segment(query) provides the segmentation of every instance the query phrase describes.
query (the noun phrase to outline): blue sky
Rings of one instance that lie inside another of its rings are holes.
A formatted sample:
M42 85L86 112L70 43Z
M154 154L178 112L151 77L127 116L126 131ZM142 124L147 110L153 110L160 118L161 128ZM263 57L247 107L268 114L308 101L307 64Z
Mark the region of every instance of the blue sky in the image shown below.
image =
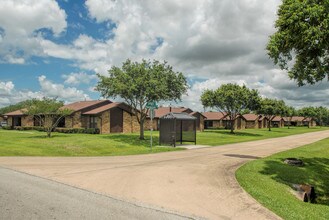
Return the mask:
M190 87L188 94L183 96L183 101L175 105L184 105L197 110L202 110L199 98L204 89L214 89L225 83L232 82L246 85L259 90L261 95L285 100L289 104L298 107L309 105L329 105L328 97L329 91L328 83L323 82L313 86L297 87L295 82L289 80L286 73L277 67L268 59L265 49L269 35L275 31L274 24L279 0L239 0L205 1L199 0L181 1L85 0L56 0L31 0L27 2L22 0L1 0L0 5L0 108L29 98L54 97L70 102L88 99L100 99L100 94L92 90L97 82L96 73L104 74L113 66L120 66L127 58L138 61L143 58L165 60L177 71L181 71L187 76Z

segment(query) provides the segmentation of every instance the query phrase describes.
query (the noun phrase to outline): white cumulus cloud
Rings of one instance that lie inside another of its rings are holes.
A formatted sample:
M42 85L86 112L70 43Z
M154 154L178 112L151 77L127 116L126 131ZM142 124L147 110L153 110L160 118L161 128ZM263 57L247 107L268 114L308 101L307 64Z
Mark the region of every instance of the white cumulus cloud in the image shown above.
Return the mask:
M67 102L81 101L90 99L89 95L85 94L82 90L78 90L77 88L73 87L64 87L64 85L54 83L47 79L46 76L43 75L38 77L39 83L41 88L41 92L47 97L51 97L55 98L56 97Z

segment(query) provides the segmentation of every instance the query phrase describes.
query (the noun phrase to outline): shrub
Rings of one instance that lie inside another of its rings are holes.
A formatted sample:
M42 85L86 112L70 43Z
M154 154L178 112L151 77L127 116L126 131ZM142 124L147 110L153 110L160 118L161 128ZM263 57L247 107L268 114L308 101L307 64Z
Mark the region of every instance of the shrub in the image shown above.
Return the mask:
M36 126L14 126L14 129L17 130L21 131L28 130L34 130L41 131L45 131L44 127Z
M10 126L2 126L1 128L5 130L11 130L14 129Z
M84 128L55 128L55 132L64 133L80 133L95 134L99 134L100 132L100 130L96 128L86 128L88 129Z
M99 134L100 133L100 129L96 128L88 128L88 130L87 128L85 132L88 134Z

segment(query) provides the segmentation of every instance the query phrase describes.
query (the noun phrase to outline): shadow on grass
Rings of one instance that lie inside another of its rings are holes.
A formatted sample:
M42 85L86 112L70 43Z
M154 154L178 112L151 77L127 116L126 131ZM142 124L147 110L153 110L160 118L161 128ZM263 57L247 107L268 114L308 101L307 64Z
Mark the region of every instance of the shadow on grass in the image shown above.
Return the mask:
M117 142L124 143L135 146L141 146L150 148L150 137L149 135L145 135L145 140L141 140L139 139L139 135L135 135L119 134L111 134L113 135L108 135L100 136L105 139L110 139ZM155 146L159 145L159 140L158 136L154 136L152 137L153 141L153 146Z
M246 132L244 132L234 131L236 132L232 134L230 131L231 130L206 130L203 132L208 133L216 133L225 135L240 136L263 136L262 134L258 134Z
M233 157L241 158L254 159L260 159L260 157L256 156L248 155L234 154L223 154L224 156Z
M51 137L50 138L46 136L48 135L45 133L46 134L39 135L35 135L27 137L24 138L39 139L45 139L60 138L58 137L62 138L66 138L70 137L69 135L57 134L51 134ZM78 135L76 134L69 134L72 135Z
M317 158L305 158L301 157L297 159L302 159L305 165L302 167L298 167L289 165L282 162L287 158L282 158L274 160L265 160L265 168L259 173L269 176L274 180L280 183L285 184L292 188L292 184L308 184L314 186L317 196L317 203L329 206L329 186L328 182L329 176L329 159L316 157Z

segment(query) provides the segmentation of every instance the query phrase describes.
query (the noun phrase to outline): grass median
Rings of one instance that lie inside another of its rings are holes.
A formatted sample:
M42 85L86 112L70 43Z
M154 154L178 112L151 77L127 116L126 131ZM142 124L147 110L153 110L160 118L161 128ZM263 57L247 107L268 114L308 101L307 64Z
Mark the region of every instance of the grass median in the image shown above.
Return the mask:
M266 207L284 219L290 220L303 219L329 219L329 139L325 139L318 142L294 149L276 154L266 158L249 162L237 170L236 175L237 179L242 187L258 201ZM293 189L292 184L308 184L314 186L317 195L316 204L306 203L298 199L293 193ZM283 163L285 158L300 158L306 165L302 167L291 166Z

